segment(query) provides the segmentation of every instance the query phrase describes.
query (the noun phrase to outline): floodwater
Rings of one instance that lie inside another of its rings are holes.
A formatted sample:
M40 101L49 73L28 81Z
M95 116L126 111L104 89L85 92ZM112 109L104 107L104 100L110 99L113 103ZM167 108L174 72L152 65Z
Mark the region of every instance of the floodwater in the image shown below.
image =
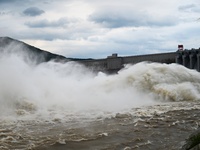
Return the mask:
M58 119L50 122L48 121L39 121L35 120L10 122L1 122L0 131L0 140L1 149L13 149L58 150L72 149L75 150L92 150L97 149L113 150L144 149L154 150L157 149L165 149L176 150L182 147L186 138L188 138L191 133L198 129L200 122L200 102L179 102L179 103L150 106L143 108L136 108L131 110L131 113L117 113L115 116L106 118L98 118L94 120L87 120L87 118L79 118L78 120L64 121Z
M163 64L142 62L135 65L128 65L116 75L107 75L101 72L97 73L92 72L80 65L72 62L63 64L51 62L35 65L22 59L18 56L0 57L0 149L5 150L64 150L68 149L77 150L127 150L131 149L146 150L161 150L176 150L181 148L189 135L198 129L200 122L200 74L194 70L190 70L182 66L175 64Z

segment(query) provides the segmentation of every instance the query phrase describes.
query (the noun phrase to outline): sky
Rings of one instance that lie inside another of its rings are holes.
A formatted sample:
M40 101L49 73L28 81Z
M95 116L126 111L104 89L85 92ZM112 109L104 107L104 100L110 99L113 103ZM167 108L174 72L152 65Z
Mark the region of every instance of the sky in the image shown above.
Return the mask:
M17 39L44 50L63 55L67 57L84 58L104 58L114 53L118 53L119 56L124 56L171 52L176 51L179 44L183 44L185 49L200 48L200 0L0 0L0 37L6 36Z

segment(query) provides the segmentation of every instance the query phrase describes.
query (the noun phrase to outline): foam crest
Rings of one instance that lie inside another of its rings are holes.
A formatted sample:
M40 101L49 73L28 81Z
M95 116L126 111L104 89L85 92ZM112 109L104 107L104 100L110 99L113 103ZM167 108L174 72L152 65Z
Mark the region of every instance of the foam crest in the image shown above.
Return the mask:
M116 75L107 75L103 73L94 74L86 68L79 64L73 62L63 63L50 62L37 65L31 65L19 57L13 55L9 57L0 57L0 111L1 116L37 116L62 118L64 114L83 114L88 117L94 114L103 114L106 112L117 112L131 109L136 107L170 101L189 101L199 100L200 96L200 78L199 73L193 70L189 70L182 66L174 64L166 65L168 64L148 63L145 62L134 65L128 65Z
M169 101L187 101L192 100L190 101L199 100L200 98L200 79L199 74L197 71L188 69L180 65L175 64L171 64L167 65L168 64L150 63L142 62L142 63L135 64L137 65L127 67L125 70L120 72L120 73L124 75L126 79L128 79L129 84L131 84L141 91L145 93L151 92L154 96L155 96L156 100Z

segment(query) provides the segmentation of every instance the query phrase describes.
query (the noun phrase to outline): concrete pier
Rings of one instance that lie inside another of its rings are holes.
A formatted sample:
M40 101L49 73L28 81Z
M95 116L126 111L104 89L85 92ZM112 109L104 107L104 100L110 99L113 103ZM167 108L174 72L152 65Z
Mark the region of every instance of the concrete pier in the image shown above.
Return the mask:
M182 55L183 65L184 66L188 68L190 66L189 61L190 63L189 54L188 53L184 53L186 54Z
M194 69L198 71L200 71L200 48L198 49L194 49L188 50L178 51L177 54L176 59L176 63L177 63L186 67L190 69Z
M190 67L188 68L192 69L196 68L196 64L197 58L195 54L193 52L192 55L191 53L189 57L190 61L189 64L190 62Z
M199 71L200 73L200 54L197 54L197 69L196 67L197 71Z

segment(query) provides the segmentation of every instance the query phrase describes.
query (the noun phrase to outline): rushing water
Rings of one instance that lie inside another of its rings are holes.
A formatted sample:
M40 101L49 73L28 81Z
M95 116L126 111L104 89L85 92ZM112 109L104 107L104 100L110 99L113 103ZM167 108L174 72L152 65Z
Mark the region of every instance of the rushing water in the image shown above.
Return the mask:
M93 73L83 66L73 62L63 63L50 62L37 65L18 56L14 55L8 56L0 56L0 149L57 149L61 150L68 149L83 149L87 150L102 149L179 149L188 135L197 129L199 125L200 91L200 74L194 70L190 70L182 66L175 64L168 64L150 63L144 62L133 65L128 65L116 75L107 75L101 72L97 73Z

